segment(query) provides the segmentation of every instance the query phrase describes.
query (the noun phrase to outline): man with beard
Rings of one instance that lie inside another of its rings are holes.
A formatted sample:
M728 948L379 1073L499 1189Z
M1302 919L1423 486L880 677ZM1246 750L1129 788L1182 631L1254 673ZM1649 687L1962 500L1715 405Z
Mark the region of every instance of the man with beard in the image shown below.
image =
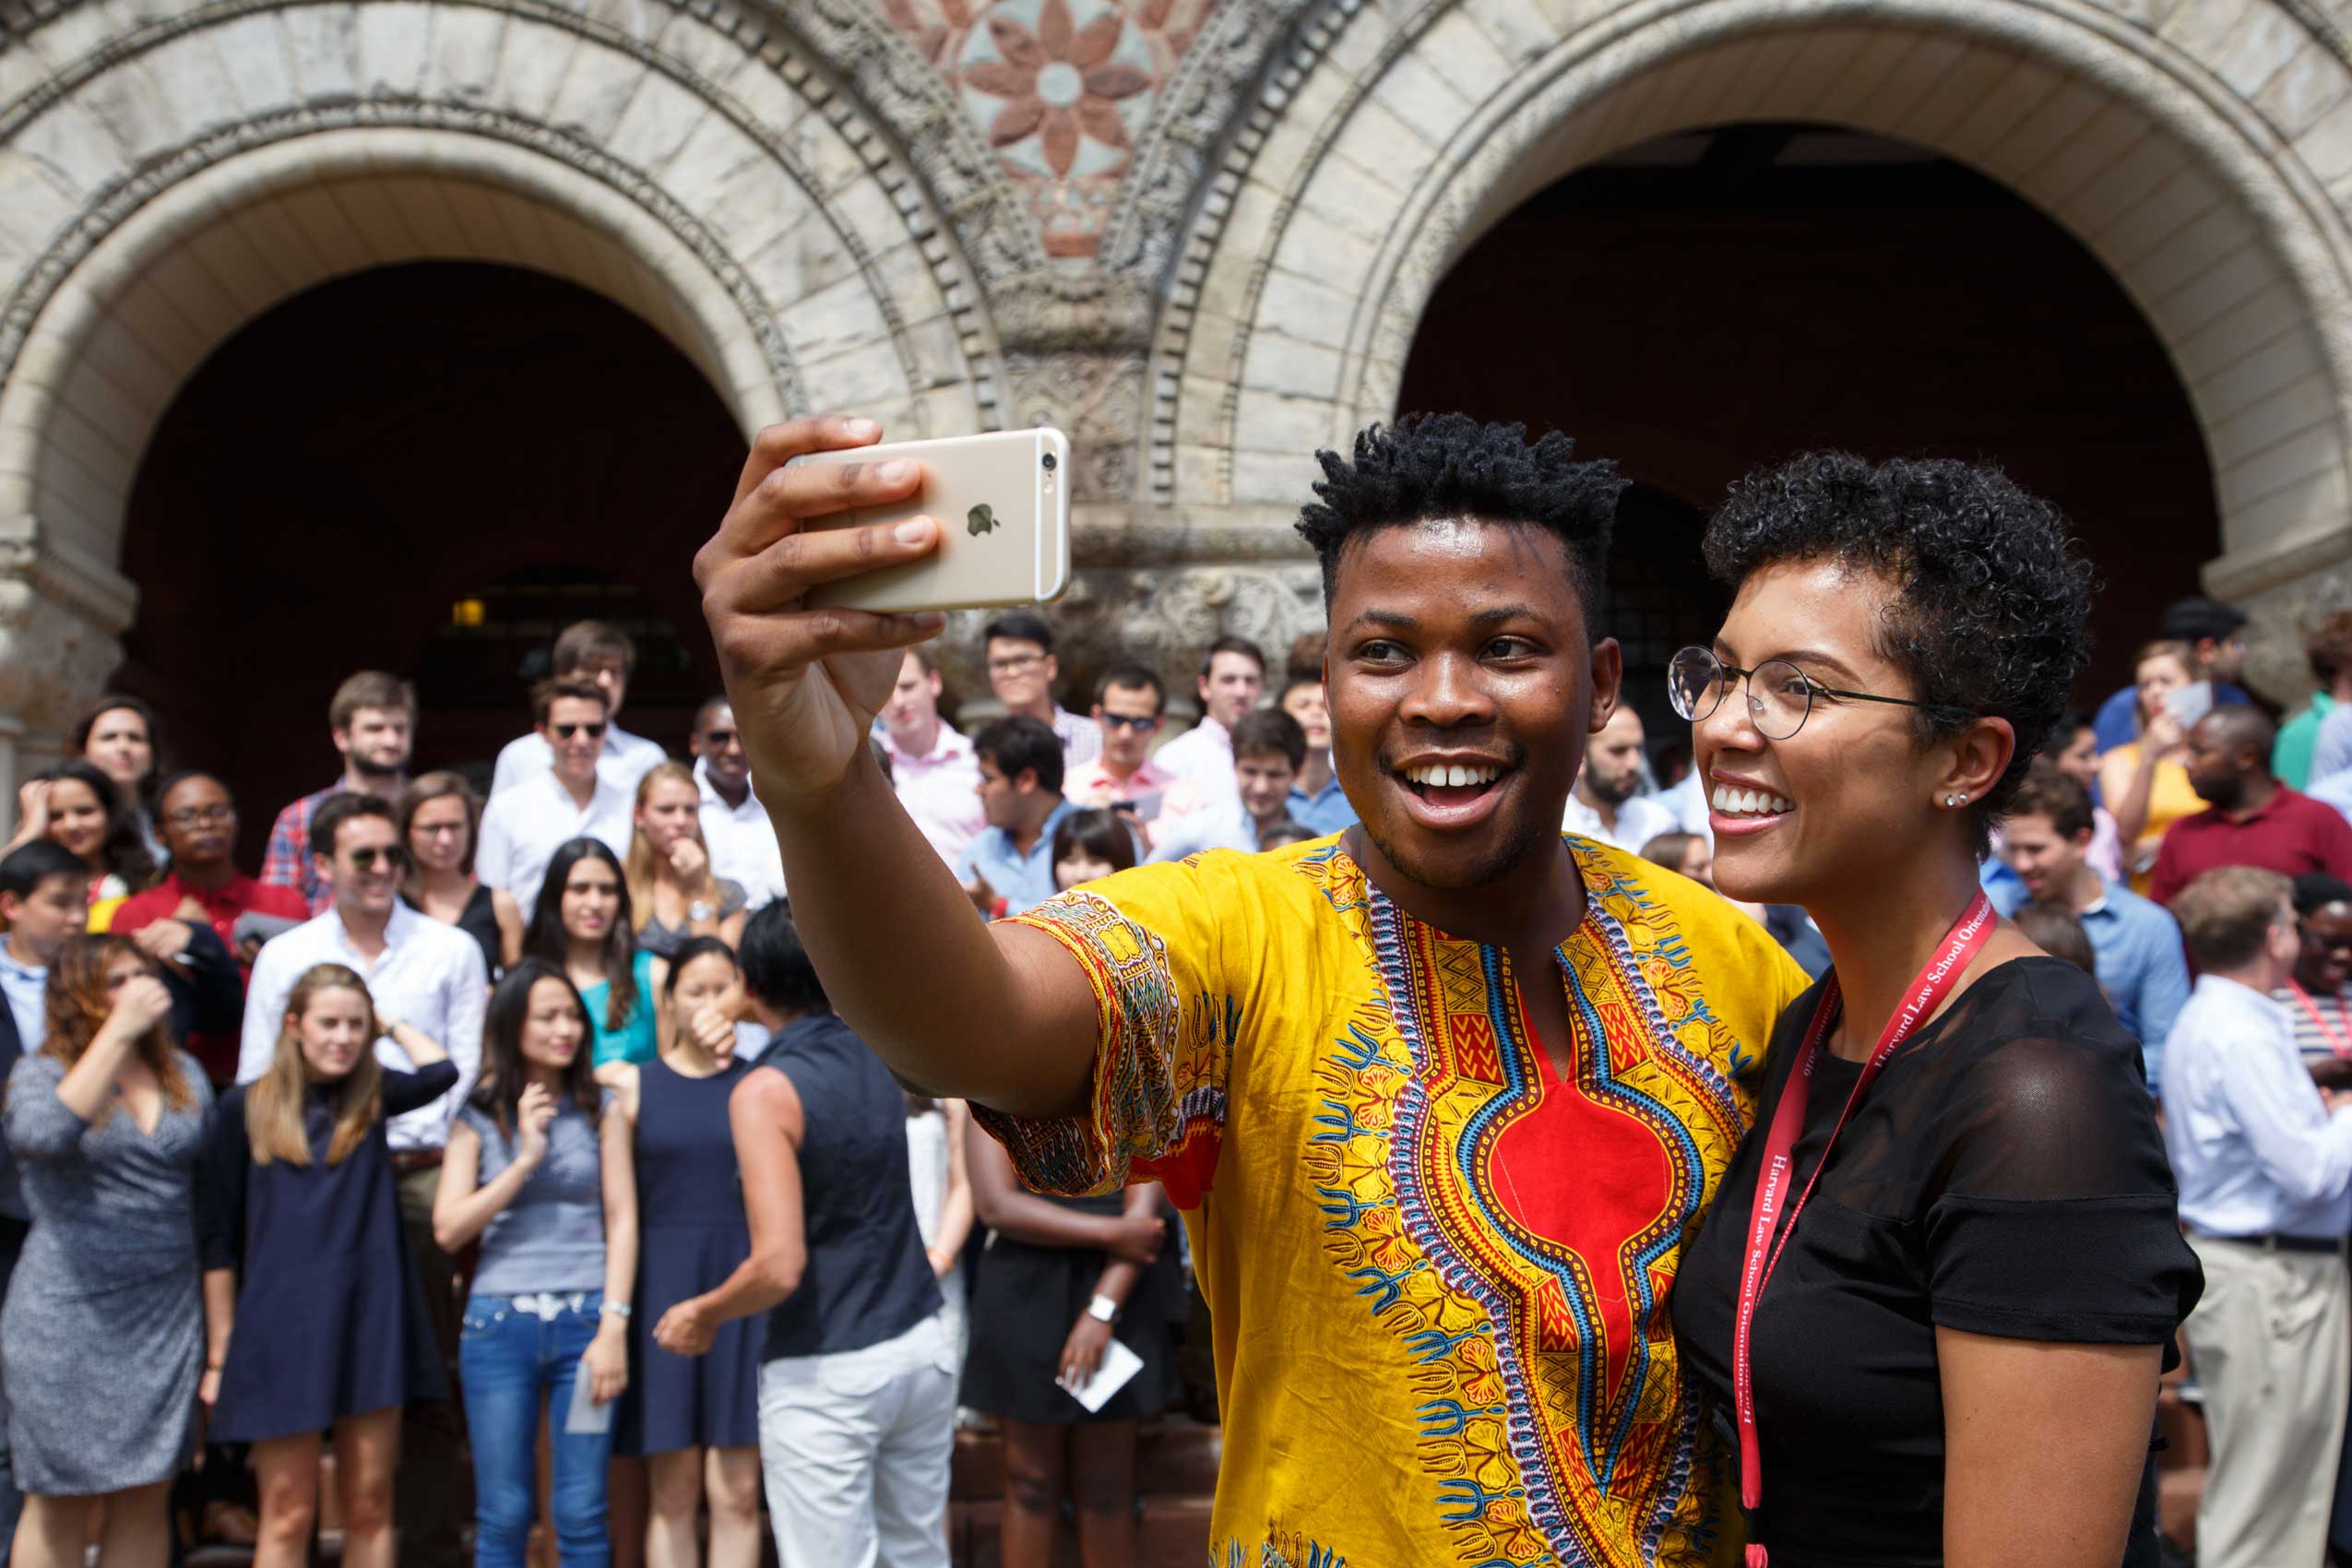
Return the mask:
M1584 765L1577 777L1563 814L1564 829L1634 853L1658 834L1680 830L1681 821L1672 810L1639 793L1643 781L1645 734L1639 716L1629 707L1620 707L1586 745Z
M2352 879L2352 826L2340 813L2282 784L2269 770L2275 732L2270 719L2248 704L2213 709L2189 731L2184 763L2191 785L2208 808L2176 821L2165 835L2151 876L2149 897L2165 905L2204 872L2230 865L2251 865L2292 877L2314 872Z
M1621 482L1607 465L1572 462L1568 439L1444 415L1363 433L1349 461L1332 453L1300 528L1320 557L1332 630L1325 671L1337 770L1361 822L1332 841L1133 869L984 926L892 798L862 740L909 645L937 634L944 617L802 611L807 587L924 556L939 540L935 522L802 532L801 519L908 497L922 478L914 462L782 469L796 454L875 442L873 421L802 420L764 431L696 574L760 793L778 826L801 932L840 1016L910 1086L968 1099L1035 1188L1077 1194L1158 1179L1183 1211L1212 1313L1226 1447L1212 1531L1213 1556L1270 1562L1702 1564L1716 1554L1721 1470L1669 1332L1666 1292L1748 1119L1770 1024L1807 983L1757 923L1627 853L1558 832L1586 736L1604 729L1618 699L1621 650L1589 623Z
M403 790L414 738L416 698L411 684L383 671L362 671L339 684L329 705L330 736L345 765L341 777L326 788L296 800L279 812L268 838L260 880L265 885L291 887L302 895L312 915L322 913L332 897L311 852L311 827L320 807L328 800L348 790L394 801Z
M110 930L132 937L152 956L166 961L185 949L193 926L207 925L236 957L241 972L247 975L262 943L258 936L237 934L238 920L250 911L298 925L312 914L303 897L291 888L265 885L239 871L232 858L238 823L233 802L225 786L210 775L187 771L166 780L159 793L157 819L171 856L169 872L160 885L129 898L117 909ZM217 1087L232 1080L239 1047L235 1029L192 1036L187 1044Z

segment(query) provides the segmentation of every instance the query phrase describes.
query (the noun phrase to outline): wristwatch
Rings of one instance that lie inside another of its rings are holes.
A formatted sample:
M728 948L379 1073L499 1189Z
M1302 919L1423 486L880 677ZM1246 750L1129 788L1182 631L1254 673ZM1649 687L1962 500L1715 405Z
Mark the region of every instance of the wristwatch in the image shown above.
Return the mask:
M1094 1295L1087 1310L1087 1315L1107 1324L1113 1324L1117 1321L1120 1312L1120 1304L1106 1295L1098 1293Z
M706 901L696 900L689 903L687 912L690 921L699 922L712 919L717 914L717 906Z

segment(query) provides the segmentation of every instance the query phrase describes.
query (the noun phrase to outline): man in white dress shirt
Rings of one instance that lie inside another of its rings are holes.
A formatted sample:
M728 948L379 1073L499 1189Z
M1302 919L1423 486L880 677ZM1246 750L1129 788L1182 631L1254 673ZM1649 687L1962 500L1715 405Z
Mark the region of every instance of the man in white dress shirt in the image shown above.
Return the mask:
M1567 831L1638 854L1648 840L1659 834L1681 830L1676 813L1640 792L1645 778L1645 731L1639 716L1629 707L1620 705L1600 731L1587 738L1586 762L1578 773L1564 812L1563 826Z
M747 754L742 748L729 699L723 694L708 698L698 711L688 741L700 800L700 826L714 876L733 880L745 890L748 909L754 909L785 895L780 851L771 821L752 791Z
M1160 747L1151 758L1159 768L1196 786L1211 802L1238 802L1231 727L1258 706L1264 695L1265 661L1258 646L1244 637L1228 636L1218 639L1203 657L1196 688L1203 716L1197 725Z
M2253 866L2228 866L2202 874L2170 904L2200 975L2165 1044L2165 1141L2180 1190L2179 1210L2205 1274L2204 1293L2182 1329L2203 1395L2213 1457L2197 1514L2199 1568L2279 1568L2324 1561L2335 1473L2352 1388L2352 1275L2346 1275L2346 1236L2352 1233L2352 1100L2317 1087L2297 1051L2290 1016L2271 995L2292 973L2300 947L2288 878Z
M236 1076L241 1085L263 1076L275 1056L288 998L302 975L319 963L342 964L359 974L369 989L379 1025L404 1021L443 1046L460 1075L456 1087L434 1104L386 1121L402 1222L424 1289L428 1315L445 1356L457 1354L460 1306L450 1287L456 1265L433 1238L432 1211L448 1128L479 1074L488 981L481 950L470 935L401 904L397 896L405 859L392 807L377 796L346 792L322 803L311 826L317 874L332 895L327 911L266 943L251 970ZM396 1514L403 1562L449 1563L464 1561L457 1531L463 1429L452 1404L412 1403L406 1411ZM375 1041L377 1060L402 1071L412 1064L386 1033Z
M482 813L474 872L483 885L510 894L528 923L534 916L540 885L556 848L576 837L589 837L601 840L625 864L634 830L634 785L624 789L600 774L600 754L609 730L604 690L577 677L542 682L533 694L538 733L552 756L552 766L493 797Z
M596 765L600 777L631 796L646 772L667 758L660 744L624 731L617 722L634 671L636 649L626 634L599 621L582 621L567 626L559 636L552 649L551 674L555 679L574 678L593 683L603 692L606 701L605 730ZM491 792L493 797L552 768L552 754L542 733L538 729L505 745L496 760Z

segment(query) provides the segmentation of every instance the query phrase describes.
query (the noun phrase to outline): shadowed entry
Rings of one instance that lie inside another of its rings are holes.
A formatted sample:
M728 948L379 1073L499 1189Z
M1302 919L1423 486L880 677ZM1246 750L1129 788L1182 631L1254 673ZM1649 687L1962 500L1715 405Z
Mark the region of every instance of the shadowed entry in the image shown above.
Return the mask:
M129 504L124 564L144 598L117 682L172 717L164 741L177 762L224 769L239 781L248 859L279 804L336 776L324 715L333 686L352 669L380 667L420 681L419 766L486 765L501 743L529 726L527 692L560 624L591 613L625 629L640 648L626 724L679 751L696 699L716 683L690 574L691 553L725 506L746 448L724 405L687 359L638 316L576 285L520 268L471 263L418 263L364 272L298 294L245 327L208 360L174 400L144 459Z

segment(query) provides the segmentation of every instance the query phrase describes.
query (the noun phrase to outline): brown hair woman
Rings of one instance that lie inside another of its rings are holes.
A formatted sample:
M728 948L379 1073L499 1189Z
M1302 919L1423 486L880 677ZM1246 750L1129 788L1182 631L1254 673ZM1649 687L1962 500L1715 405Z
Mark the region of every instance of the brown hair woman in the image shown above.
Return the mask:
M8 1441L18 1483L27 1495L12 1560L25 1568L80 1568L92 1499L105 1500L101 1560L120 1563L163 1562L169 1552L166 1491L192 1444L205 1343L192 1212L195 1169L213 1105L201 1068L171 1039L171 999L151 961L127 938L99 935L68 939L50 968L43 1047L18 1063L6 1087L6 1129L33 1225L0 1316L0 1366L9 1398Z

